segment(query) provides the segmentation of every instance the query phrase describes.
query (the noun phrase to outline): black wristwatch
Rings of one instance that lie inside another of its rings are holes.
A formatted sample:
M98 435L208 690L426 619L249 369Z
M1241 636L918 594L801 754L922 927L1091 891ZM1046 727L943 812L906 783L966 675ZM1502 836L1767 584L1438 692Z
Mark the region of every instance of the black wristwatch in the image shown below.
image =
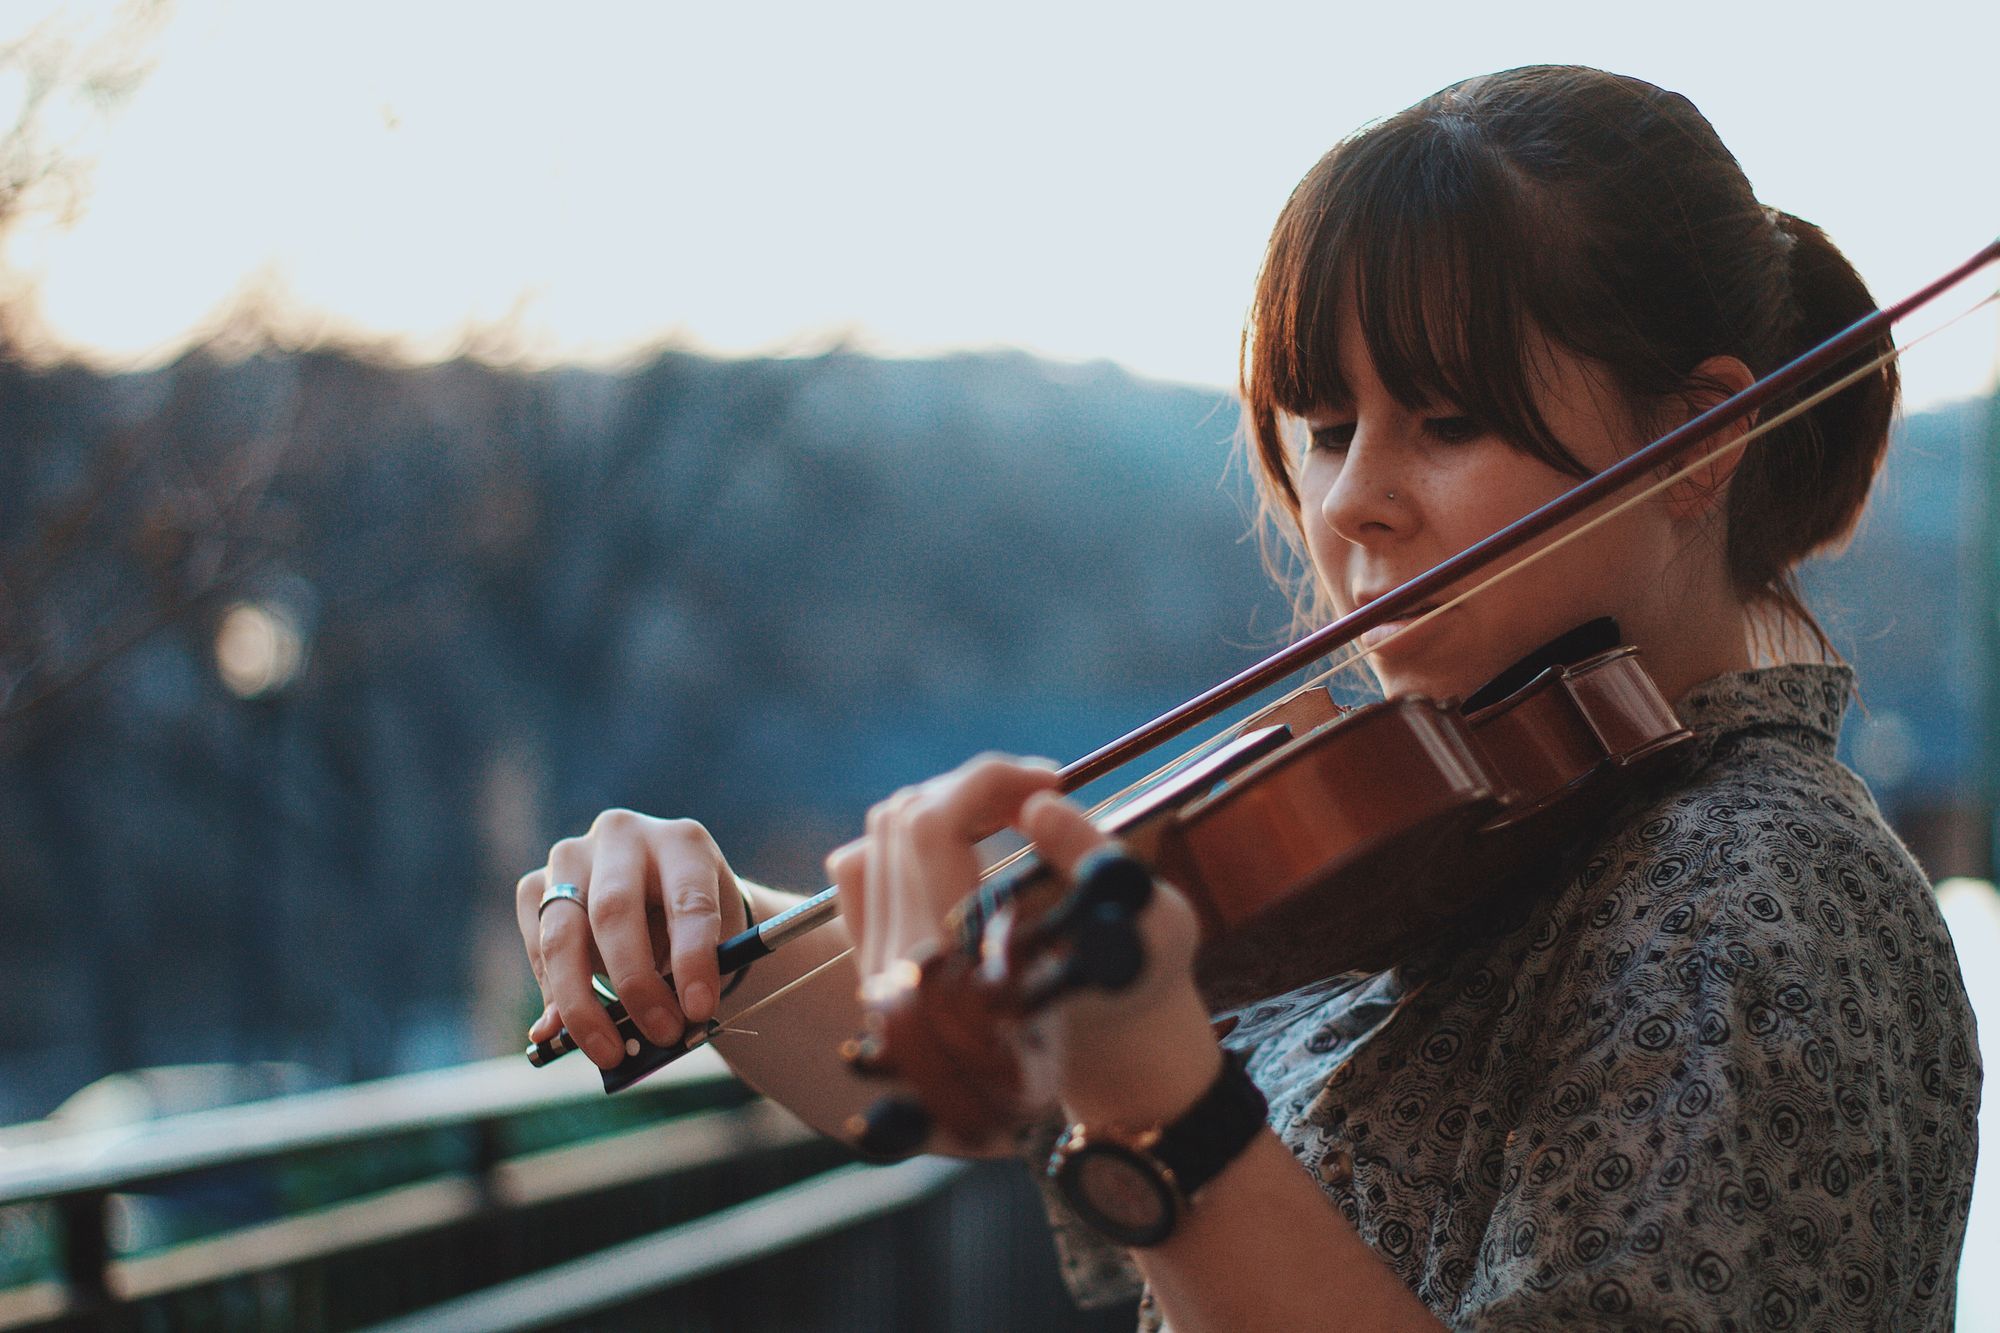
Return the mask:
M1225 1052L1223 1067L1211 1086L1189 1109L1171 1123L1137 1131L1126 1127L1072 1125L1059 1140L1046 1171L1076 1214L1101 1235L1128 1248L1160 1245L1173 1233L1195 1195L1245 1149L1265 1123L1268 1105L1235 1054Z

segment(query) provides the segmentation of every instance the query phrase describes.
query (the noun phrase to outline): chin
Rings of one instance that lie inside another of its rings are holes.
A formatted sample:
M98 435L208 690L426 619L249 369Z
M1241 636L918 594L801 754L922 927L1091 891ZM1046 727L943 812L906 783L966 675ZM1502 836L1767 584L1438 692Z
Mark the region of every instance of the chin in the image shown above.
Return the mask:
M1384 697L1421 696L1441 702L1464 697L1472 692L1477 684L1463 682L1453 673L1425 669L1421 667L1376 664L1373 670Z
M1440 702L1466 697L1504 669L1514 658L1488 665L1487 654L1454 652L1449 641L1451 627L1441 620L1412 632L1407 638L1386 644L1367 659L1385 696L1421 695Z

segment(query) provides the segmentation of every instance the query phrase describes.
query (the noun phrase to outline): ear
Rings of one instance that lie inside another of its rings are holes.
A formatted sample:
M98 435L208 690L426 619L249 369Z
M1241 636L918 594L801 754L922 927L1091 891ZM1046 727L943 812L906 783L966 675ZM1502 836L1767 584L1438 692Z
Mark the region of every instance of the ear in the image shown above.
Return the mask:
M1665 490L1670 517L1679 522L1703 518L1720 508L1726 499L1729 483L1746 447L1740 439L1757 421L1754 412L1722 428L1700 447L1708 456L1700 466ZM1756 380L1744 361L1732 356L1715 356L1702 361L1688 376L1684 390L1668 399L1671 425L1678 426L1742 391Z

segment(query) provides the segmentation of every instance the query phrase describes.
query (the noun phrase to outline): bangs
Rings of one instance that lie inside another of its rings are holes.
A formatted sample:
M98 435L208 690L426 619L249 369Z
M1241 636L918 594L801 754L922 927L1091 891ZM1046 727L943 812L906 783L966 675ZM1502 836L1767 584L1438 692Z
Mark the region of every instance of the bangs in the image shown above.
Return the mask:
M1451 116L1412 117L1407 113L1338 146L1300 183L1276 226L1245 336L1242 377L1250 428L1263 468L1297 508L1278 414L1300 417L1351 405L1355 396L1340 367L1343 310L1351 307L1367 355L1384 387L1402 406L1415 410L1448 407L1482 422L1525 451L1569 472L1584 475L1573 456L1552 435L1536 404L1536 350L1551 331L1535 314L1531 293L1548 290L1536 258L1553 247L1553 238L1534 239L1545 223L1531 187L1479 141L1470 122Z

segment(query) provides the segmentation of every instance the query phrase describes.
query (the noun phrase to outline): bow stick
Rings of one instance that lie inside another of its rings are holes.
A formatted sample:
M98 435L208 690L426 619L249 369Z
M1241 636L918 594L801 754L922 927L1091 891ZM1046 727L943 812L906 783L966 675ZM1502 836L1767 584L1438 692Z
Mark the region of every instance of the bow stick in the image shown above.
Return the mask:
M1117 739L1060 768L1056 789L1069 794L1384 624L1581 515L1647 473L1679 466L1716 433L1766 406L1870 344L1892 326L2000 258L1999 238L1960 264L1898 302L1871 313L1727 399L1408 582L1328 624ZM722 943L717 964L726 977L838 915L838 890L827 888ZM720 1026L712 1022L693 1029L680 1047L660 1048L643 1039L621 1003L612 1000L605 1008L627 1041L628 1059L602 1074L607 1093L617 1091L706 1041ZM537 1067L578 1048L565 1027L549 1040L528 1046L527 1059Z

